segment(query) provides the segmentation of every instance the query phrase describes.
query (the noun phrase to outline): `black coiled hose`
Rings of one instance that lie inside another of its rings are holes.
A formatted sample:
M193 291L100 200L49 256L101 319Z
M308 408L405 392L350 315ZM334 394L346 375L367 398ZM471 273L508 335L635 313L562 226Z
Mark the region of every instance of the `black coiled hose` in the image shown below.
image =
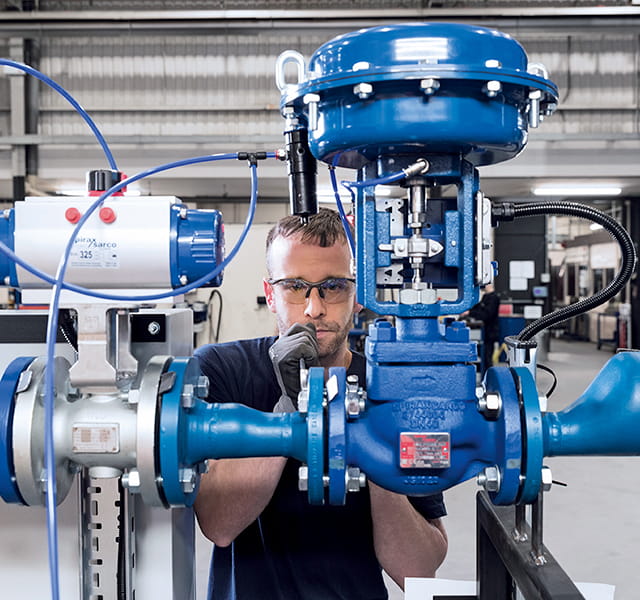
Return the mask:
M505 220L540 215L558 215L573 216L590 220L601 225L619 244L622 252L622 260L621 267L613 281L602 290L590 297L547 314L526 326L515 338L522 342L529 341L540 331L588 311L604 303L613 297L626 285L633 273L636 263L636 252L632 239L626 230L614 219L602 212L592 207L580 204L562 201L549 201L536 203L516 204L504 211L505 217L497 216L497 220Z

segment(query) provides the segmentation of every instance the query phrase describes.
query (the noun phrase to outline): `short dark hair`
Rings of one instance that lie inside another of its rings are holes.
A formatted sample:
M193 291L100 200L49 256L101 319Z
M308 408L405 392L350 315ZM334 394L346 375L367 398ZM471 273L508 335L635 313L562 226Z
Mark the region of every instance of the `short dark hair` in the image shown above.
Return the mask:
M303 243L314 244L323 247L329 247L338 242L346 244L348 241L340 214L336 211L322 207L317 214L309 216L307 222L303 223L299 216L289 215L279 220L270 230L266 239L266 253L268 262L269 250L274 240L278 237L288 238L298 236ZM350 231L353 237L353 227L349 224Z
M338 241L347 243L343 222L338 212L327 208L320 208L318 213L310 216L305 224L299 217L294 215L286 216L276 223L268 233L265 246L268 251L274 239L279 236L285 238L296 236L300 236L302 242L315 244L324 247L330 247ZM351 233L354 233L350 224Z

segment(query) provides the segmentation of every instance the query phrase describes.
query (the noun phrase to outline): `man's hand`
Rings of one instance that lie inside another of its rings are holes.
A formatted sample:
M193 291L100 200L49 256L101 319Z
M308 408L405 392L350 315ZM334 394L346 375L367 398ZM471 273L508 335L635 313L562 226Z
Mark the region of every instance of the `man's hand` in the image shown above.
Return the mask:
M269 353L278 383L282 391L282 395L272 412L294 412L297 408L298 395L301 389L300 376L300 369L319 365L317 340L315 326L311 323L304 325L296 323L283 334L279 338L269 349Z

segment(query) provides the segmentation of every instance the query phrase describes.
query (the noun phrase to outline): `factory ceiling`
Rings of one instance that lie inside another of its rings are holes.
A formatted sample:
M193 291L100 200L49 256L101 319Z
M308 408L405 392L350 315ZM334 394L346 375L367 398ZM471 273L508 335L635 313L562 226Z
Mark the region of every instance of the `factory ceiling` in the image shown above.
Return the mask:
M482 188L492 197L528 198L536 186L546 182L616 183L624 198L640 197L640 37L640 2L443 1L433 2L411 0L346 2L220 1L153 2L105 0L41 0L37 2L0 2L0 56L32 64L68 90L95 120L105 136L122 171L131 174L164 162L203 154L251 150L273 150L283 145L279 98L273 75L276 58L283 50L296 49L308 59L316 48L334 36L363 27L409 21L442 21L474 24L495 28L514 36L528 52L530 62L544 62L560 93L558 111L530 133L528 147L516 159L481 169ZM0 78L0 198L11 200L23 179L28 193L43 193L82 188L86 170L106 167L104 155L87 127L68 102L52 89L6 71ZM232 165L187 167L157 176L140 186L141 193L168 194L205 201L248 201L247 170L241 162ZM283 201L287 196L286 167L276 162L260 166L260 194L264 201ZM320 172L321 187L329 186L324 167Z

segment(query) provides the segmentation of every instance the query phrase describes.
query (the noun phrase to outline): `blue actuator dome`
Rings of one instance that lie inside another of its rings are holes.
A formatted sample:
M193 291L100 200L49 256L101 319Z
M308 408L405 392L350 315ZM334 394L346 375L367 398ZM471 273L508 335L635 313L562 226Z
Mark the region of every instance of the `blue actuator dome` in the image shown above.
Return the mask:
M546 78L542 67L528 64L527 56L521 45L505 33L477 26L441 23L415 23L370 28L340 36L321 46L310 59L305 80L283 90L282 107L293 106L299 115L308 115L310 101L317 103L317 117L309 125L309 143L314 156L329 163L338 155L337 165L356 167L381 155L445 153L461 154L475 165L491 164L512 158L525 147L531 111L537 118L553 111L557 101L557 88Z

